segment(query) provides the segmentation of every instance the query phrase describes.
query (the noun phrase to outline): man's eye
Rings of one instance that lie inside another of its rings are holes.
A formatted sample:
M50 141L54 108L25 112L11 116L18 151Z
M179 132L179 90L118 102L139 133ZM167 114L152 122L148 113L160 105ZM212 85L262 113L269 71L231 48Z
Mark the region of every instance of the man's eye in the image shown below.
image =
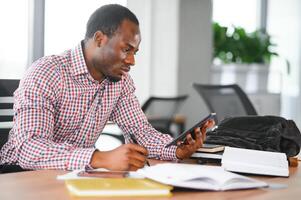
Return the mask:
M130 48L126 48L122 50L124 51L122 52L126 52L126 53L130 52Z

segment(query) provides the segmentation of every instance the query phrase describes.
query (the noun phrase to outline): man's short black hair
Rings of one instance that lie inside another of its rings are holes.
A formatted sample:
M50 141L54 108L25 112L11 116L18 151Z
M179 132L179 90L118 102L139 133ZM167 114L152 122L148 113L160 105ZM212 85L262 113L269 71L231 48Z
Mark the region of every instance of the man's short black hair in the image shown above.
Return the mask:
M131 21L139 26L139 22L136 16L127 8L123 6L116 4L109 4L101 7L96 10L90 17L87 23L87 28L86 32L85 39L86 40L93 37L96 31L100 31L109 37L111 37L119 27L121 25L122 21L126 19Z

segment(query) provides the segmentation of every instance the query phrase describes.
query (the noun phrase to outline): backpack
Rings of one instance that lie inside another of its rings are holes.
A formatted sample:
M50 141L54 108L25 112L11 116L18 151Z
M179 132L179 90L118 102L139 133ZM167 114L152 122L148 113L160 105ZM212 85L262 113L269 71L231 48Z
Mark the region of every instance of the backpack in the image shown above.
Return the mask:
M294 121L285 119L281 117L275 116L242 116L238 117L232 117L224 119L214 130L207 132L207 136L206 143L213 144L219 144L227 146L242 148L286 153L285 154L289 157L295 156L299 153L301 145L301 134Z

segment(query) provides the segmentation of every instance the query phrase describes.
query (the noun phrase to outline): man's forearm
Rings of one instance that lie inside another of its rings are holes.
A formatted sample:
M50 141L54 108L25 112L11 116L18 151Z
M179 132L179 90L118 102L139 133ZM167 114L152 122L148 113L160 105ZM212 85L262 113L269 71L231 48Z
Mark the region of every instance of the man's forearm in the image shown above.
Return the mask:
M72 170L84 168L87 165L89 165L92 155L95 150L94 148L75 148L67 144L58 144L51 141L48 141L44 139L37 139L31 138L23 143L18 150L19 154L18 155L18 162L21 167L27 169L53 169Z

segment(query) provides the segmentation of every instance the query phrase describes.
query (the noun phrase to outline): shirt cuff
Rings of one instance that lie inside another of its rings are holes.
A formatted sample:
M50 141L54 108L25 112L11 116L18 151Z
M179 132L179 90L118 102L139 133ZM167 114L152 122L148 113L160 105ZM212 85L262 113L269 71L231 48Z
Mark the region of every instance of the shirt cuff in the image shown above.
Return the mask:
M93 154L96 149L94 148L88 148L82 149L84 148L80 148L76 149L71 153L68 162L67 160L66 166L67 170L72 170L81 169L85 168L90 165L91 158Z
M178 158L176 156L176 152L177 146L172 146L167 148L163 147L162 150L160 158L162 160L171 160L178 161Z

